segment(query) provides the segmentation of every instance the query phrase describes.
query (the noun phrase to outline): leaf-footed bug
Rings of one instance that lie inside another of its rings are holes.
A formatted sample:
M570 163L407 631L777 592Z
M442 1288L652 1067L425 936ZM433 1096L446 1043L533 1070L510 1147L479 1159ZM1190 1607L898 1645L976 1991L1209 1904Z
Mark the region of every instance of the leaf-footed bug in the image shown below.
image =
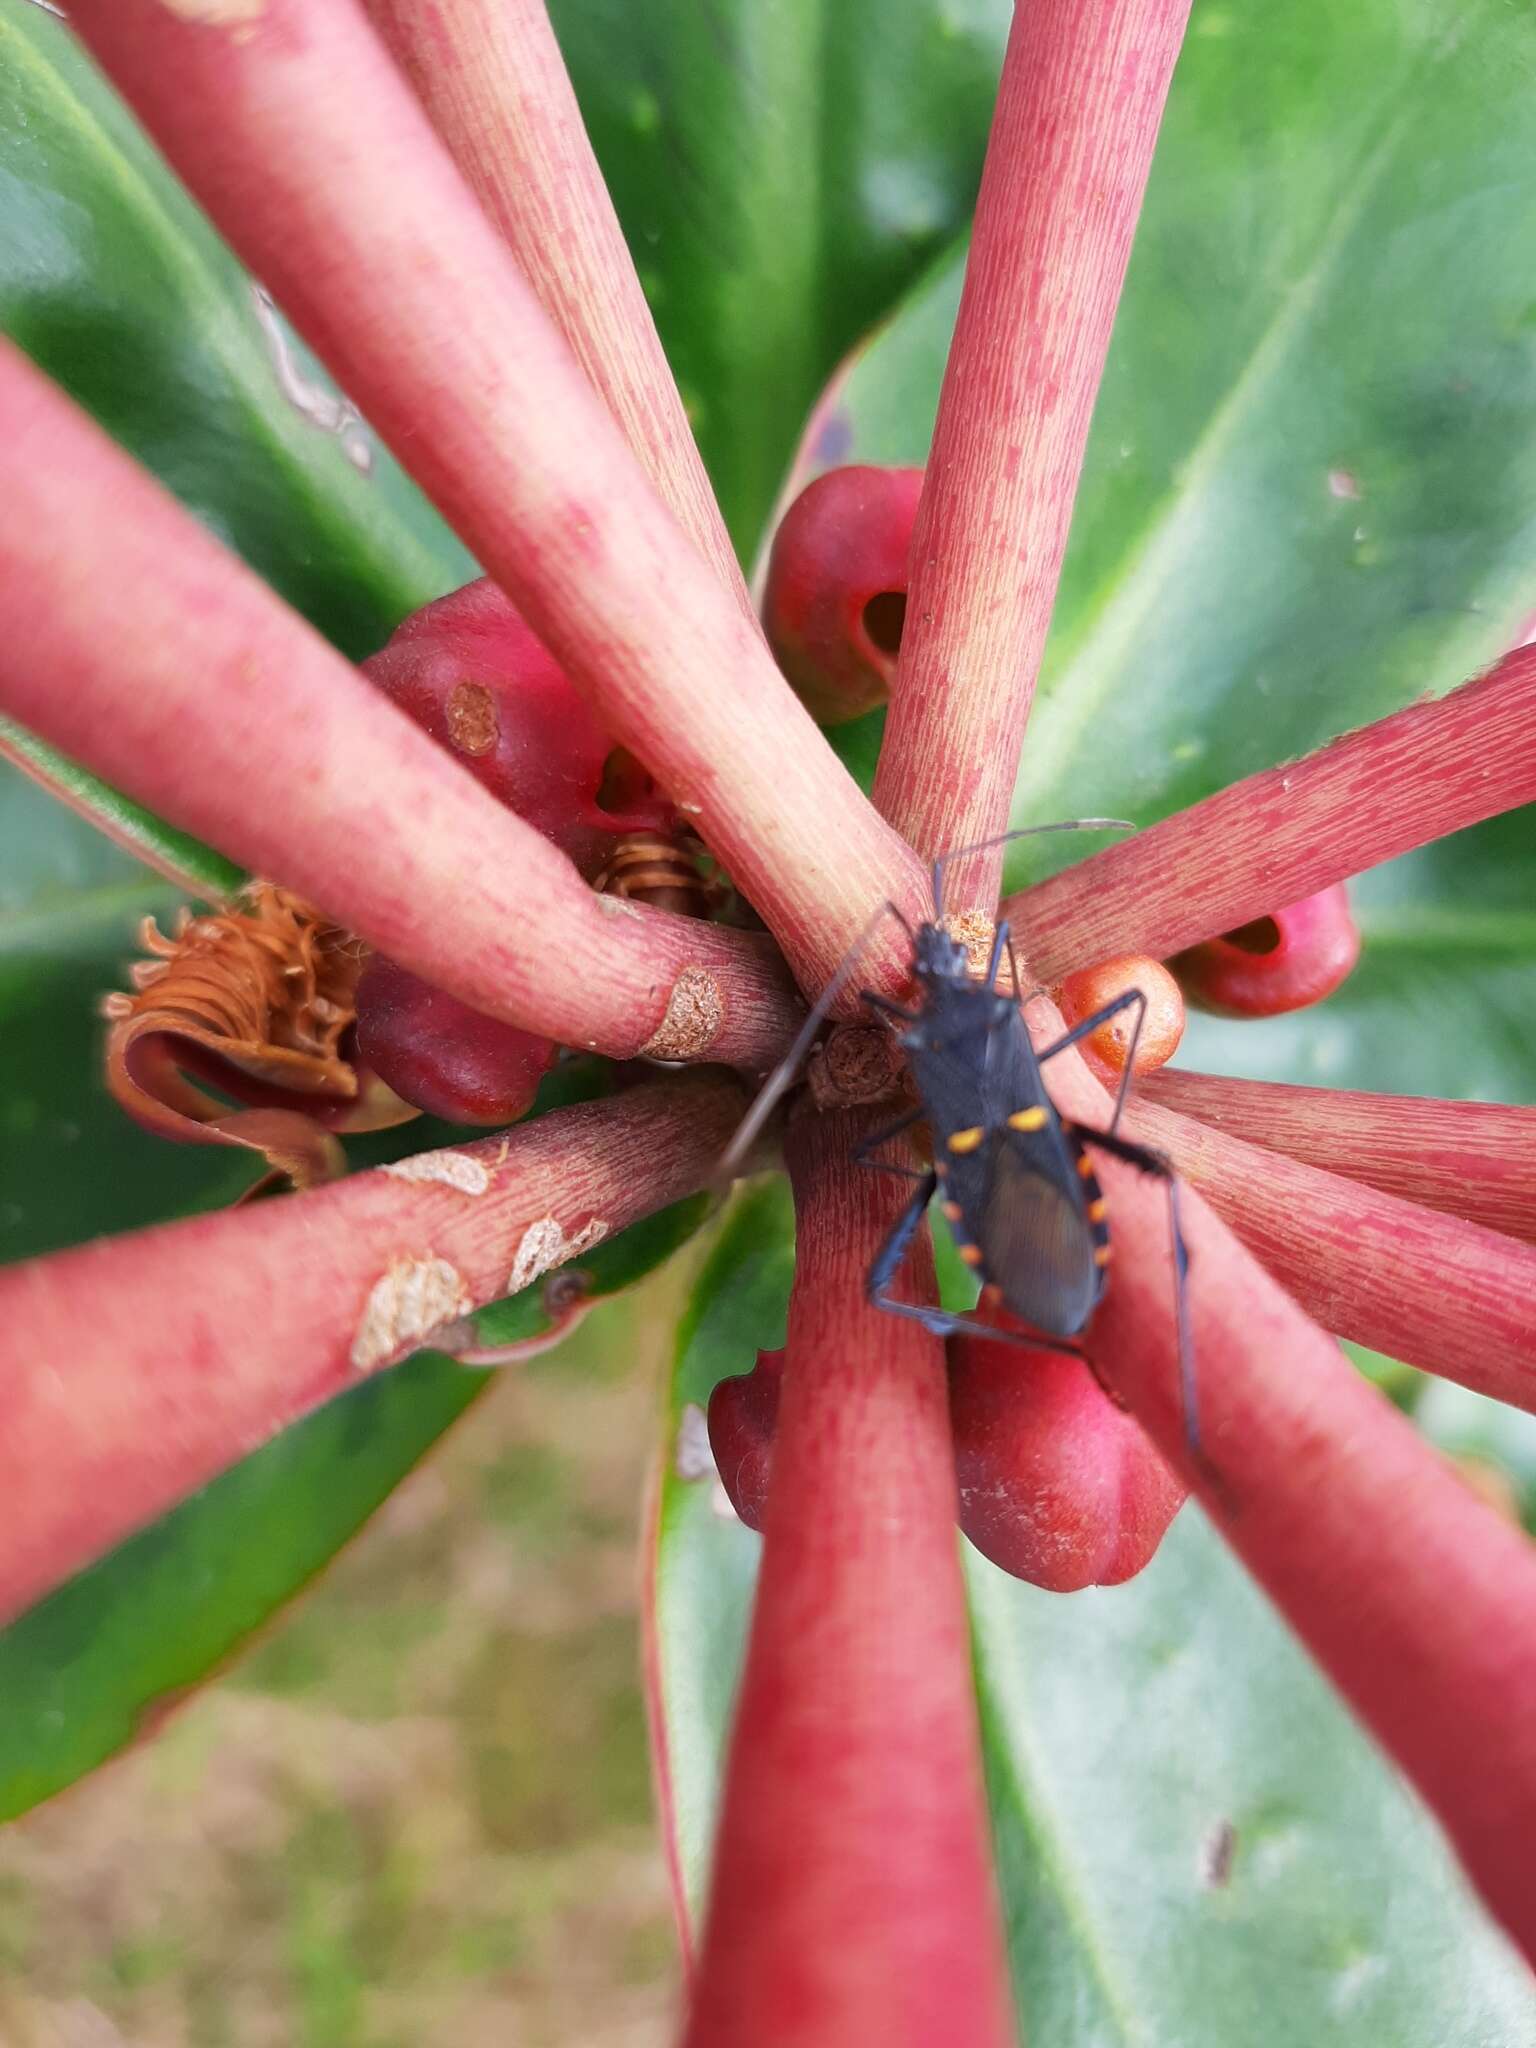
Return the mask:
M1087 819L1030 827L945 853L933 861L933 916L914 930L895 903L885 902L856 940L809 1014L794 1044L764 1086L722 1160L722 1175L733 1174L784 1092L880 919L893 915L912 938L916 1008L865 989L861 1000L895 1028L919 1099L918 1106L865 1140L854 1154L859 1164L914 1180L917 1186L871 1266L866 1285L869 1301L944 1338L959 1331L1086 1358L1080 1339L1105 1292L1111 1250L1105 1202L1086 1147L1093 1146L1163 1182L1168 1195L1181 1392L1187 1441L1193 1455L1201 1456L1187 1296L1188 1257L1180 1221L1177 1179L1163 1155L1118 1134L1147 998L1129 988L1037 1053L1023 1019L1018 967L1006 921L997 926L985 974L972 976L966 949L944 926L944 878L948 863L1020 838L1053 831L1131 829L1124 820ZM942 1189L942 1207L961 1258L981 1279L983 1302L1004 1307L1030 1330L998 1329L977 1316L902 1302L888 1291L931 1200ZM1109 1123L1099 1129L1062 1118L1046 1092L1044 1065L1131 1006L1138 1015ZM926 1171L877 1159L872 1154L922 1120L931 1126L934 1163ZM1013 989L999 995L996 985L1006 953Z

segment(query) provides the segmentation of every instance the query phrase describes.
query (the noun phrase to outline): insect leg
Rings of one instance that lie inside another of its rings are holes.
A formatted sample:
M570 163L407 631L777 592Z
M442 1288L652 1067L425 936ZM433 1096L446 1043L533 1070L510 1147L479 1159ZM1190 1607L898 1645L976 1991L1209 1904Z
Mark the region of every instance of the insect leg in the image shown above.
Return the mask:
M917 1021L920 1013L905 1007L873 990L860 990L860 1000L883 1016L908 1025Z
M1022 984L1017 957L1013 942L1010 928L1005 924L1004 929L1007 934L1007 954L1010 966L1013 989L1012 999L1014 1006L1018 1007L1022 1000Z
M1007 920L1001 920L996 926L992 948L984 978L984 986L994 990L1005 948L1012 959L1011 929ZM1017 979L1017 971L1015 966L1015 982Z
M1193 1458L1209 1470L1200 1438L1193 1343L1188 1304L1189 1257L1182 1230L1179 1197L1179 1182L1172 1165L1162 1153L1112 1133L1074 1124L1071 1129L1081 1138L1164 1183L1167 1195L1175 1278L1175 1302L1181 1397L1186 1441Z
M1003 1329L989 1323L973 1313L946 1313L944 1335L967 1334L991 1342L998 1342L1036 1351L1045 1351L1081 1360L1093 1369L1092 1364L1083 1348L1067 1340L1030 1330Z
M1124 991L1103 1007L1077 1023L1061 1038L1037 1056L1041 1065L1092 1033L1126 1009L1136 1005L1137 1015L1107 1131L1111 1135L1117 1130L1133 1076L1135 1055L1146 1016L1147 998L1142 990L1134 988Z
M915 1180L927 1179L926 1173L919 1169L874 1159L870 1155L880 1147L922 1119L923 1109L919 1106L883 1128L869 1135L854 1147L851 1156L856 1165L875 1171L880 1171Z
M1080 1347L1055 1337L993 1327L973 1314L955 1312L895 1300L886 1292L906 1255L938 1183L938 1176L931 1171L922 1175L922 1182L898 1218L872 1264L866 1282L866 1299L882 1310L919 1323L934 1336L945 1338L956 1333L972 1333L985 1339L1037 1350L1043 1349L1082 1359L1087 1356Z
M871 1304L918 1321L942 1336L943 1330L933 1329L940 1312L890 1300L885 1294L914 1238L938 1184L938 1175L931 1170L922 1174L921 1183L897 1219L871 1265L865 1283L866 1296Z
M920 1322L931 1334L944 1338L957 1334L968 1334L992 1342L997 1342L1037 1351L1046 1351L1078 1359L1095 1369L1083 1348L1063 1339L1028 1331L999 1328L970 1313L953 1312L916 1306L891 1299L882 1293L871 1293L869 1299L882 1310Z

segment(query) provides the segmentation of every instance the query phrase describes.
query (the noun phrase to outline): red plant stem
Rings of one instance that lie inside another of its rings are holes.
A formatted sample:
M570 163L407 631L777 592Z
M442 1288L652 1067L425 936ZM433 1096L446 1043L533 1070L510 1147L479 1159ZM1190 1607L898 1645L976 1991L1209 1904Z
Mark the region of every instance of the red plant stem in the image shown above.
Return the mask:
M611 1099L552 1113L512 1132L361 1175L324 1189L95 1243L0 1271L0 1314L9 1362L0 1412L0 1496L6 1503L4 1544L0 1546L0 1622L8 1618L181 1500L298 1417L430 1340L433 1330L534 1280L584 1247L704 1185L744 1103L738 1085L719 1072L654 1080Z
M1036 0L1015 12L980 192L966 276L912 547L912 572L900 664L875 786L876 804L916 846L929 853L999 833L1007 823L1019 754L1056 592L1087 435L1172 70L1181 44L1189 0ZM956 904L996 902L1001 850L968 866Z
M1400 1197L1536 1244L1536 1108L1346 1091L1229 1078L1169 1067L1138 1081L1137 1096L1196 1119L1251 1145L1260 1145Z
M1035 973L1047 980L1111 954L1137 951L1162 958L1241 926L1426 842L1536 799L1536 646L1506 655L1484 675L1435 701L1421 702L1338 739L1297 762L1260 772L1009 899L1004 906Z
M1186 1195L1183 1217L1191 1254L1189 1291L1206 1461L1191 1459L1169 1354L1170 1272L1165 1204L1157 1190L1128 1167L1101 1158L1115 1242L1111 1287L1091 1331L1094 1358L1169 1461L1195 1488L1225 1536L1359 1715L1432 1806L1482 1895L1530 1960L1536 1960L1536 1888L1530 1884L1530 1843L1536 1836L1536 1553L1526 1536L1485 1504L1374 1387L1353 1370L1279 1283L1252 1262L1196 1194ZM1102 1116L1103 1094L1069 1056L1052 1063L1053 1091L1065 1111L1091 1122Z
M1522 1408L1536 1411L1536 1247L1235 1137L1170 1111L1134 1101L1126 1119L1133 1135L1158 1147L1317 1321L1334 1333Z
M646 1047L758 1066L776 1055L794 1028L799 1006L772 954L746 937L701 922L599 900L551 844L488 794L210 536L14 350L0 343L0 458L7 472L0 498L0 707L173 821L305 896L397 960L477 1007L562 1041L626 1057Z
M847 1114L801 1119L787 1147L797 1206L797 1262L762 1563L732 1742L699 1973L687 2039L692 2048L778 2048L790 2041L834 2048L1011 2043L998 1908L990 1869L966 1618L955 1535L957 1501L940 1346L918 1327L867 1307L862 1276L905 1191L852 1167L848 1150L867 1124Z
M148 0L77 0L70 18L202 204L604 718L680 804L783 944L804 986L820 988L894 882L916 909L923 893L917 860L867 803L779 674L756 628L661 505L614 422L466 186L353 0L242 0L217 12ZM870 951L874 979L894 987L906 971L899 933L885 926Z
M457 165L611 412L661 496L750 616L746 587L583 122L543 0L364 0L365 8L409 80Z

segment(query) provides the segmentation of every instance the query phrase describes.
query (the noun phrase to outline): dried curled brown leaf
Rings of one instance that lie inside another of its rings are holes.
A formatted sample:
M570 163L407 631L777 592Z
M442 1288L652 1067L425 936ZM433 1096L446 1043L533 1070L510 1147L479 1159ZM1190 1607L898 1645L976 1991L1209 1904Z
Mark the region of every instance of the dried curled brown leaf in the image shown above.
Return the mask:
M197 915L184 907L170 936L148 917L140 929L146 957L132 967L133 993L111 993L101 1005L110 1025L105 1050L106 1082L120 1105L147 1129L180 1141L234 1144L258 1151L294 1186L309 1186L341 1174L345 1162L335 1132L385 1127L417 1113L347 1056L346 1036L355 1018L355 989L369 951L361 941L286 890L256 881L234 909Z

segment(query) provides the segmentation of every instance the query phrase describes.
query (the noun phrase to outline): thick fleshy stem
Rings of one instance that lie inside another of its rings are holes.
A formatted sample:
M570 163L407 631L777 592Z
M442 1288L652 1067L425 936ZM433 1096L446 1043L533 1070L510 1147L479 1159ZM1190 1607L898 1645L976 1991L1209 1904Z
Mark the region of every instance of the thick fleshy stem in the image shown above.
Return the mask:
M744 1103L739 1085L720 1071L655 1080L610 1099L555 1112L502 1136L415 1157L310 1193L174 1223L14 1266L0 1273L0 1313L9 1361L0 1413L0 1495L7 1505L0 1557L0 1620L7 1619L185 1497L301 1415L425 1344L474 1309L521 1289L630 1223L704 1186Z
M1436 700L1418 703L1347 735L1297 762L1262 771L1087 859L1004 903L1034 972L1048 980L1112 953L1139 952L1163 958L1253 921L1417 846L1536 799L1536 649L1535 645L1511 652L1479 678Z
M1505 1401L1536 1412L1536 1246L1298 1160L1133 1097L1126 1121L1131 1135L1158 1147L1317 1321L1333 1333Z
M583 122L543 0L363 0L367 11L405 73L458 166L611 412L661 496L750 616L746 587Z
M902 1186L852 1166L849 1147L868 1125L846 1114L802 1118L789 1132L788 1157L796 1194L798 1248L762 1564L732 1740L701 1963L687 2036L691 2048L776 2048L790 2040L828 2048L931 2048L936 2042L995 2048L1012 2040L998 1909L987 1842L977 1723L955 1531L956 1494L940 1345L917 1326L867 1306L863 1273L906 1194Z
M504 807L348 665L8 344L0 343L0 612L0 708L173 821L312 902L385 953L477 1008L562 1042L627 1057L638 1051L759 1066L775 1057L792 1034L800 1007L772 950L750 935L596 897L550 842Z
M875 791L876 804L919 849L929 853L996 834L1006 826L1019 753L1053 605L1090 421L1169 83L1189 10L1185 0L1036 0L1015 13L979 196L966 279L913 541L905 634ZM957 902L993 907L1001 851L956 873Z
M1536 1960L1536 1892L1530 1884L1529 1844L1536 1832L1536 1552L1525 1535L1482 1501L1385 1398L1353 1369L1278 1282L1259 1269L1193 1191L1183 1203L1204 1457L1192 1458L1176 1381L1169 1371L1170 1291L1166 1212L1157 1190L1128 1166L1100 1159L1116 1245L1109 1292L1092 1329L1096 1362L1350 1703L1436 1812L1479 1890L1529 1959ZM1053 1092L1066 1112L1096 1121L1104 1096L1070 1055L1052 1062Z
M259 12L168 8L156 0L75 0L70 19L205 208L621 741L653 772L779 939L804 986L819 989L892 884L915 910L923 894L916 857L866 802L776 668L757 629L659 500L623 437L353 0L264 0ZM865 978L895 987L906 969L899 932L887 923L872 943Z
M1171 1067L1139 1081L1137 1095L1254 1145L1260 1145L1406 1199L1536 1244L1536 1107L1386 1095L1229 1078Z

